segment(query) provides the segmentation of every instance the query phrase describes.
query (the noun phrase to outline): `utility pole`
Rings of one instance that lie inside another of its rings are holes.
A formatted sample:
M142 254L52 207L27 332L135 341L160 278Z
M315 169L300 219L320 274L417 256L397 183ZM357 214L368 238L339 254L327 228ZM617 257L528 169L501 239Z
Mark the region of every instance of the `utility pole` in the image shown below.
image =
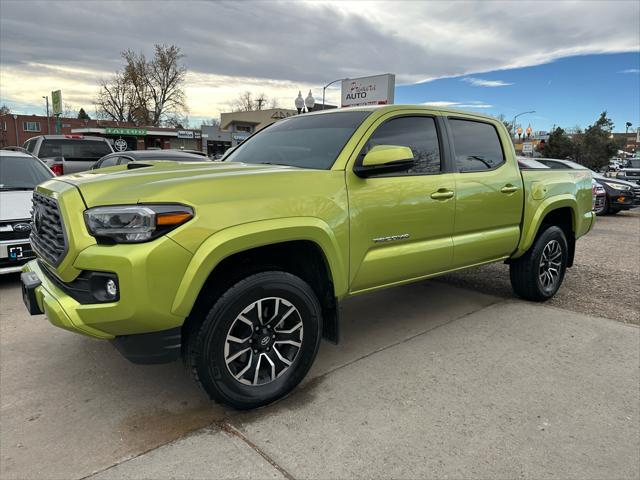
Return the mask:
M50 134L50 125L49 106L49 101L48 96L43 96L42 99L43 97L46 101L46 107L47 125L47 134Z

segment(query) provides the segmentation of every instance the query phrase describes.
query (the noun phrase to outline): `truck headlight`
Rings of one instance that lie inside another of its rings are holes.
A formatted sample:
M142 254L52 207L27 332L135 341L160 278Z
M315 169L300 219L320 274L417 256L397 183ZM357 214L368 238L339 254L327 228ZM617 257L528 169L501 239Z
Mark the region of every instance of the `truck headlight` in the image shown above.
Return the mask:
M103 239L117 243L138 243L148 241L166 233L189 220L193 217L193 210L189 207L178 204L161 204L157 205L134 205L97 207L89 209L84 212L85 222L89 233L96 238Z
M610 187L616 190L623 191L628 191L632 188L629 186L614 183L604 182L602 183L604 183Z

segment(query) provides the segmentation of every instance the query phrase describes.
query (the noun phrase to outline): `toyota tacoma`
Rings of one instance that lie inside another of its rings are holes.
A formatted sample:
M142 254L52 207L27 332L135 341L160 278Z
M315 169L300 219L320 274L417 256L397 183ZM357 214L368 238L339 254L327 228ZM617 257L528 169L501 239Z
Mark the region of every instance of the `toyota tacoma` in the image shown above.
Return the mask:
M520 298L543 302L555 294L572 264L577 240L593 226L591 179L589 171L519 168L510 136L501 122L491 117L438 108L393 105L312 113L283 119L254 134L219 163L143 161L55 178L38 186L33 197L32 244L38 258L26 264L22 278L24 303L32 314L44 314L57 327L112 342L125 357L137 363L160 363L183 358L197 381L213 399L243 410L267 404L287 394L301 381L313 363L321 338L339 342L339 302L347 297L493 262L508 262L512 287Z

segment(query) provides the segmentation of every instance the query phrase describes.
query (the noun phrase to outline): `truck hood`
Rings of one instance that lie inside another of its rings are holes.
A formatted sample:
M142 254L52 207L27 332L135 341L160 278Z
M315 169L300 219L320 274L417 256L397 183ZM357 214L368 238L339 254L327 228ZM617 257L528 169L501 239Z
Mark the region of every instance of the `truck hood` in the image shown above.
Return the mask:
M267 175L300 172L305 170L286 166L262 164L248 164L228 162L188 162L144 161L131 163L127 165L106 168L59 177L57 179L76 186L80 191L88 207L113 204L122 204L158 201L184 201L189 204L189 192L205 189L211 192L215 192L215 185L221 181Z

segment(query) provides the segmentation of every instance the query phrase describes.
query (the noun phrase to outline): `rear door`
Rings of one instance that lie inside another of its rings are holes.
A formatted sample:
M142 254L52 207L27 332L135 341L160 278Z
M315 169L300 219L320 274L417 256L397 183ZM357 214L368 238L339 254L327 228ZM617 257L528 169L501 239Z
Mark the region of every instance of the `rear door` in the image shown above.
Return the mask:
M375 145L397 145L411 148L416 164L407 171L383 174L366 178L357 177L351 168L347 169L350 221L350 291L357 292L372 289L444 271L450 267L453 253L452 238L455 203L453 174L447 171L445 159L445 141L440 120L434 116L416 114L390 115L383 117L372 127L372 131L359 148L355 165L360 165L367 151Z
M521 175L508 136L489 120L483 121L470 117L456 117L447 118L456 170L455 176L456 206L453 238L454 250L453 267L458 268L508 257L517 247L520 236L520 227L523 205L523 187Z

